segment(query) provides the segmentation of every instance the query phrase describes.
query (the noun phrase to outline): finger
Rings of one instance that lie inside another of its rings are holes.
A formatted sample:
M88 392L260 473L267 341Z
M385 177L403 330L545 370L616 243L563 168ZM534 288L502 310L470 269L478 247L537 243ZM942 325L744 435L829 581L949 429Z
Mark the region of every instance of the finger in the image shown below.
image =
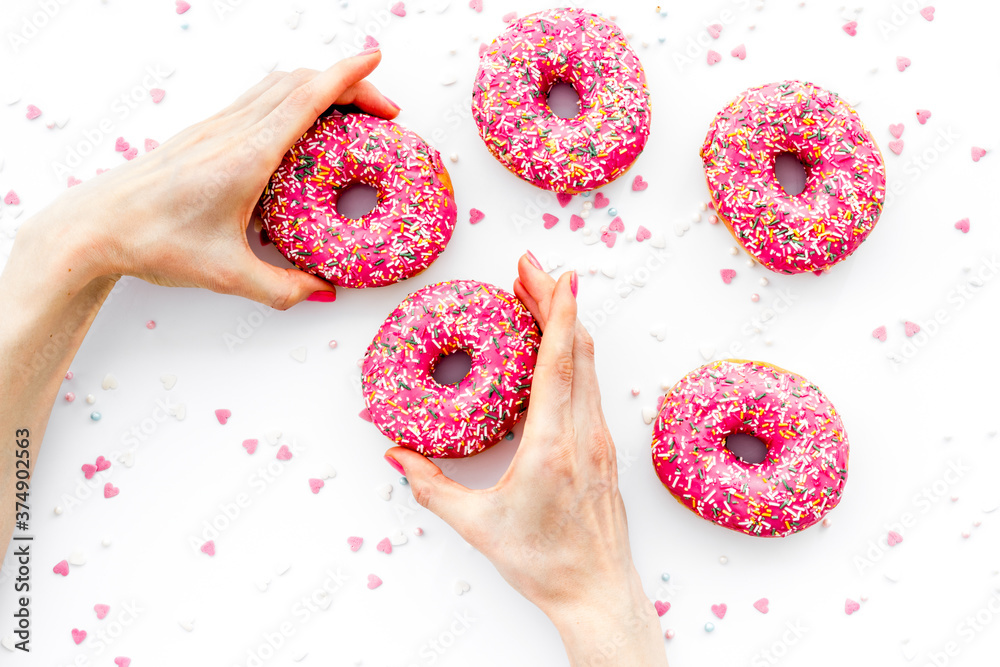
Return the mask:
M256 100L280 81L290 75L286 72L280 71L274 71L265 76L262 80L246 91L233 102L211 118L216 118L230 115L245 108L252 102Z
M515 279L513 287L515 294L529 311L538 324L539 328L544 332L545 326L545 319L541 315L539 306L535 300L522 285L519 279Z
M237 274L238 278L234 285L225 286L227 292L247 298L280 310L285 310L305 300L324 302L331 302L336 300L336 290L334 286L320 278L297 269L276 267L255 257L248 251L249 258L246 267Z
M405 475L414 496L418 503L431 511L454 528L464 538L471 543L469 531L475 524L474 518L475 514L474 503L477 495L466 487L447 477L438 466L417 452L401 447L396 447L387 451L385 456L391 465Z
M308 84L319 74L318 70L307 68L299 68L290 73L281 73L285 75L275 81L273 85L263 92L249 105L247 110L252 122L256 122L264 118L276 108L294 91L301 86Z
M603 419L600 392L595 363L595 351L593 339L582 324L578 321L575 329L573 349L574 370L573 379L573 405L578 424L585 422L599 422Z
M334 103L338 105L352 104L367 113L391 120L399 114L401 108L382 94L373 84L366 80L362 80L349 87Z
M540 324L548 320L550 307L554 288L556 281L534 263L538 261L528 251L520 260L518 266L519 279L522 286L537 304L539 312L536 316Z

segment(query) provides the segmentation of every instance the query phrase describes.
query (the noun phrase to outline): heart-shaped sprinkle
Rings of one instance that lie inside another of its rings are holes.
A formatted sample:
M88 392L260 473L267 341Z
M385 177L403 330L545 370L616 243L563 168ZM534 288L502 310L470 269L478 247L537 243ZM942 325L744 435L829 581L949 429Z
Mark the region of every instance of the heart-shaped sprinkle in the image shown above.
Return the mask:
M894 137L898 139L900 138L904 130L904 123L899 123L897 124L890 124L889 127L890 134Z
M513 21L517 18L517 12L513 11L505 14L501 17L504 23L509 23Z
M98 456L95 462L95 467L98 472L103 471L109 469L111 465L109 461L102 456Z
M723 603L724 604L712 605L711 610L714 615L721 620L725 617L727 610L727 605Z
M906 70L912 64L910 58L903 56L898 56L896 59L896 64L898 71L902 72Z
M127 150L131 145L126 141L125 141L123 137L117 137L115 144L115 150L118 152L123 152Z
M357 552L361 547L363 543L363 538L354 536L352 536L347 538L347 542L349 545L352 552Z
M104 497L107 499L113 498L119 494L120 490L119 488L112 485L113 484L109 482L104 485Z
M360 411L358 416L362 419L370 423L374 422L373 421L370 414L368 408L365 408Z
M78 179L73 176L69 176L67 180L67 187L70 188L83 183Z
M907 337L912 337L921 330L920 326L910 321L904 321L904 327L905 333Z
M656 601L654 604L655 609L659 617L662 617L671 607L669 602Z
M986 155L986 150L980 147L971 147L971 156L973 161L977 162Z
M903 537L895 531L890 530L888 533L887 540L888 546L892 547L895 546L903 541Z
M11 190L4 196L4 203L8 205L20 205L20 200L18 196L15 191Z
M585 223L584 219L578 215L572 214L570 219L569 226L571 231L575 231L584 227Z
M227 409L215 409L215 415L220 425L226 425L229 419L232 415L231 411Z
M385 501L389 501L390 500L393 488L391 484L385 484L381 485L375 489L376 494Z
M470 591L471 587L468 583L462 580L456 580L453 585L453 590L455 594L460 596Z
M636 239L638 243L651 238L651 233L648 229L641 225L640 225L636 233Z
M42 113L40 109L34 105L30 104L27 106L26 117L29 120L33 120L39 117Z
M405 6L403 2L397 2L390 8L390 12L395 15L399 17L406 17L406 11Z
M960 220L954 224L955 229L959 230L963 233L968 233L970 229L970 222L968 218L963 218L965 219Z
M204 543L200 548L201 551L209 556L214 556L216 553L215 544L213 540L209 540Z
M741 60L745 60L746 56L746 49L744 44L740 44L731 50L731 56L735 57Z
M370 35L366 35L365 40L363 46L363 50L379 48L379 43L374 37Z
M921 9L919 13L924 18L928 21L934 21L935 6L928 6Z
M53 572L62 576L68 576L69 570L69 565L67 560L62 560L53 567Z
M720 274L722 279L725 284L730 284L732 280L737 276L736 271L732 269L721 269Z
M313 494L318 494L321 489L325 486L325 482L323 480L315 478L310 478L308 481L311 490Z
M571 194L565 193L557 193L556 196L557 200L561 207L565 208L571 201L573 197Z
M470 224L476 224L485 218L485 214L481 211L473 207L470 211Z
M153 102L158 105L164 98L165 94L165 90L158 88L154 88L149 91Z
M287 445L282 445L277 452L276 457L279 460L286 461L292 459L292 453Z
M888 146L892 152L898 155L902 152L905 143L901 140L894 140L889 142Z
M721 54L713 50L709 50L706 59L709 66L715 65L721 61Z
M852 20L842 26L843 31L852 37L856 36L858 23Z
M720 24L710 24L706 29L709 35L714 39L718 39L724 27Z
M86 631L80 630L73 628L71 634L72 634L72 638L75 644L78 645L80 644L86 639L87 635Z
M641 175L637 175L634 179L632 185L632 190L637 192L647 190L648 184Z
M175 0L176 9L176 13L180 15L188 11L192 7L189 3L184 0Z
M625 231L624 225L620 217L615 217L609 225L608 228L611 231L620 233Z
M127 657L116 657L114 660L115 665L118 667L129 667L130 663L131 663L131 659Z
M921 125L925 124L931 117L931 111L924 109L920 109L916 111L916 116L918 121Z
M377 551L382 552L388 555L392 553L392 545L391 541L387 538L383 538L376 546Z
M612 248L615 244L617 235L614 231L609 230L602 232L601 241L605 243L608 248Z
M381 586L383 582L378 576L373 574L368 574L368 580L367 587L372 590L373 590Z
M83 472L86 479L91 479L97 471L96 467L90 464L83 464L81 468Z
M469 7L478 12L483 12L483 4L482 0L470 0Z
M246 450L248 454L254 454L257 448L258 444L258 439L247 439L242 442L242 447Z
M97 603L94 608L96 615L99 620L103 620L108 614L110 610L110 606L105 604Z
M761 614L767 614L769 611L769 600L766 598L762 598L757 601L753 603L754 608L758 610Z
M546 212L543 216L543 225L546 229L550 229L554 226L559 222L559 218Z
M138 148L134 147L131 147L123 153L123 158L129 161L137 157L138 153Z
M395 533L388 538L393 546L399 546L407 543L408 539L404 533L400 530Z
M884 325L878 327L872 332L872 336L881 342L885 342L887 338L887 330Z
M851 615L860 609L860 604L857 602L848 598L845 604L845 611L847 615Z
M159 146L158 142L150 138L146 138L144 144L144 148L146 152L150 152Z
M596 194L594 201L594 208L600 209L605 207L611 202L604 194L600 192Z

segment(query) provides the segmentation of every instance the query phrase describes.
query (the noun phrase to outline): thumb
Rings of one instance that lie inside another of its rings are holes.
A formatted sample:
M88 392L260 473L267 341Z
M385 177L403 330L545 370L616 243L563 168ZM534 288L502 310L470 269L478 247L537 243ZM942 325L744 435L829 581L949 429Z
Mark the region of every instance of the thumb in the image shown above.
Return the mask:
M324 302L336 301L335 287L321 278L297 269L277 267L251 256L248 266L241 274L241 279L237 284L229 286L231 293L250 299L279 310L285 310L305 300Z
M475 493L463 485L447 477L438 466L417 452L401 447L395 447L386 452L385 458L395 469L406 476L415 499L419 504L428 509L450 525L468 541L467 530L472 524L469 519L473 514L472 500L477 497Z

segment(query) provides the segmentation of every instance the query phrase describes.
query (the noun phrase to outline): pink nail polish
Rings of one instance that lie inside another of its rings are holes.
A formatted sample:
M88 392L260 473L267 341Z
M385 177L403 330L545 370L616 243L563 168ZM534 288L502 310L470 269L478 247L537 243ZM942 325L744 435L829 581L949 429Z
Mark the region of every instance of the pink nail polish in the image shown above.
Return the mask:
M398 109L401 109L401 106L397 103L395 102L391 99L387 97L383 96L388 102Z
M539 270L544 270L542 266L538 260L533 254L530 250L526 250L526 255L530 263Z
M322 302L326 303L336 301L336 293L329 291L315 291L307 299L307 301L316 302Z
M379 47L371 47L369 48L364 50L357 55L360 56L364 56L369 55L376 52L380 50Z
M574 270L571 275L570 280L570 285L571 291L574 297L577 297L578 291L578 276L576 271Z
M405 470L401 464L395 459L388 455L383 456L387 462L400 474L405 475Z

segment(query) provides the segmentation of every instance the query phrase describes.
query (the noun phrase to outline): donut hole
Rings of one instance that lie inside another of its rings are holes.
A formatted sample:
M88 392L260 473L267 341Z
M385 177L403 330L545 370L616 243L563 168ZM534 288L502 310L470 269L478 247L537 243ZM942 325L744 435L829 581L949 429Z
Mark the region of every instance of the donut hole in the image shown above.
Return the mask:
M355 183L348 186L341 191L336 201L336 210L341 216L355 220L363 218L375 209L379 201L379 190L365 183Z
M724 445L732 454L744 462L750 464L758 464L763 462L767 458L768 448L764 442L757 438L751 435L743 433L734 433L727 436Z
M452 385L457 384L467 376L472 366L472 357L465 351L460 349L444 354L437 359L431 372L432 377L439 385Z
M568 119L577 117L580 113L581 109L580 104L580 97L575 88L572 84L562 81L557 81L552 85L547 94L547 104L554 115L561 118Z
M794 152L782 152L775 157L774 170L776 179L786 193L792 196L798 195L804 191L808 173L806 168Z

